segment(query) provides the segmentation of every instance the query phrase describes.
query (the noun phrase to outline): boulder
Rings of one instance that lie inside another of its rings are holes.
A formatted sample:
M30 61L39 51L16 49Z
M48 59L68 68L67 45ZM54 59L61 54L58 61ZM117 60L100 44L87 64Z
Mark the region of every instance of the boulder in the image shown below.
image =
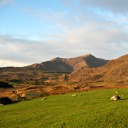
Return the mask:
M115 101L117 100L120 100L120 96L116 95L114 96L113 96L109 99Z

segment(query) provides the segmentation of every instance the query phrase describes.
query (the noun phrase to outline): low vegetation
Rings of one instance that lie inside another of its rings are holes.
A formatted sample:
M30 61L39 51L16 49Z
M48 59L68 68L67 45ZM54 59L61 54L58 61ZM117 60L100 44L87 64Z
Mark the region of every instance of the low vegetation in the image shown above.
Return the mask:
M9 83L0 81L0 88L11 88L14 87L10 84Z
M98 90L78 93L72 93L61 95L57 95L40 98L27 101L24 101L10 105L0 106L0 127L3 128L94 128L127 128L128 126L128 113L127 109L128 103L128 90L127 88L123 89L119 88L121 89ZM117 101L112 101L111 102L110 97L114 95L118 92L118 95L120 95L121 99Z
M13 101L9 98L7 97L3 97L1 98L0 99L0 104L3 105L11 104L12 102Z

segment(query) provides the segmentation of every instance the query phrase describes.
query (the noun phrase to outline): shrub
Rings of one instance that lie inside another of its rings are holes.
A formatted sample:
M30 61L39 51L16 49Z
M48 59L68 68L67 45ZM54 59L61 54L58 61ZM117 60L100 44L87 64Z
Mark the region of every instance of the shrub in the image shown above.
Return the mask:
M0 104L7 105L7 104L11 104L12 102L13 101L9 98L7 97L4 97L0 98Z
M0 81L0 88L12 88L13 86L5 82Z

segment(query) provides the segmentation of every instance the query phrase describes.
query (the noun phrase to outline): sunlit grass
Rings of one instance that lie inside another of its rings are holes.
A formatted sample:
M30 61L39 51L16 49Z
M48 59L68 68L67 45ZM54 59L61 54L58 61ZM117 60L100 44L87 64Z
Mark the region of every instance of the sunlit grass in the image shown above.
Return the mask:
M61 95L51 96L47 97L46 99L42 98L21 102L14 104L4 106L0 106L0 127L3 128L127 128L128 126L128 89L112 89L110 90L99 90L86 92L78 93L73 93ZM117 90L121 96L122 95L123 95L121 100L117 101L110 101L110 97L114 95ZM77 94L78 95L73 95L73 94Z

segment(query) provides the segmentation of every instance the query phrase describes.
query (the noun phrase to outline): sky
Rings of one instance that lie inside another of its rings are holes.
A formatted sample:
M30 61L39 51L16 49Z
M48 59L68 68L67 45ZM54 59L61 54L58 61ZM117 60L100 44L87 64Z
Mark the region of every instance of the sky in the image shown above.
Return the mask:
M128 53L128 0L0 0L0 67L13 66L24 66L29 65L35 63L39 63L50 60L56 57L66 58L70 58L87 54L91 54L99 58L110 59L115 59L119 57Z

